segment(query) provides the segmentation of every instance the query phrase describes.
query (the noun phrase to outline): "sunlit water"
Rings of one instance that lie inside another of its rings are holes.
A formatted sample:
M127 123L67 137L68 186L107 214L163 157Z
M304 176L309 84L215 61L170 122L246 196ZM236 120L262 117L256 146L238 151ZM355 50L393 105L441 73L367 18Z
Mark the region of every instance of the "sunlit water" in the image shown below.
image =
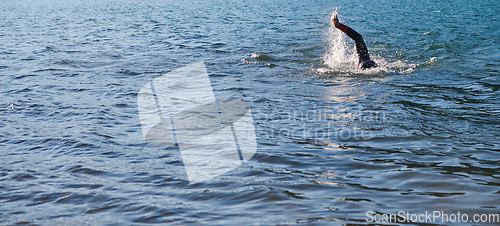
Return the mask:
M403 211L418 214L433 211L449 213L499 213L500 173L500 130L500 79L499 3L495 1L432 1L428 2L360 1L148 1L9 1L0 3L0 224L40 224L113 225L166 223L225 224L351 224L366 223L366 211L393 214ZM138 114L137 95L142 86L165 73L201 61L205 62L216 98L239 97L251 105L259 149L250 161L228 173L207 181L190 184L176 147L154 147L144 141ZM353 41L328 23L333 12L339 13L340 20L363 35L372 57L381 67L364 71L358 69Z

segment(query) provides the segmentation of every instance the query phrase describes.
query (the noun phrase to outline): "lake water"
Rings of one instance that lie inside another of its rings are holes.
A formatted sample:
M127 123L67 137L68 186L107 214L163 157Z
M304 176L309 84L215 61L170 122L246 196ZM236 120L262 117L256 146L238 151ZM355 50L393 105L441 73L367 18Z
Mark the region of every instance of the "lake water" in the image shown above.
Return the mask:
M22 0L0 2L0 224L58 225L134 225L164 223L215 224L219 225L362 224L372 220L367 214L422 214L435 211L450 215L467 214L469 222L477 214L500 214L500 50L500 3L496 1L335 1L229 1L161 1L157 0L135 1L43 1ZM164 74L198 62L204 62L216 98L237 97L249 103L255 127L257 152L249 161L229 172L202 182L190 183L177 147L157 147L144 142L138 110L137 97L141 86ZM340 21L362 34L372 57L381 67L364 71L358 70L353 41L329 24L329 19L337 11ZM432 223L444 224L439 217Z

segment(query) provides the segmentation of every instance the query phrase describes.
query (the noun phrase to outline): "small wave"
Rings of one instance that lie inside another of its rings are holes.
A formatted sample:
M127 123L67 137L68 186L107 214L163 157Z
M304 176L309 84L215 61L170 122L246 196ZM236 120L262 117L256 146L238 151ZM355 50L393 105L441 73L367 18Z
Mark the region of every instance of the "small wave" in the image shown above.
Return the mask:
M439 60L435 57L430 58L428 61L427 61L422 64L421 66L430 66L435 65L438 61Z
M59 68L48 68L46 69L41 69L33 71L34 72L38 72L53 71L67 71L67 69Z
M45 46L43 49L39 49L32 52L35 54L44 53L50 53L57 52L56 48L53 46L47 45L49 46Z
M72 167L68 169L68 172L75 174L80 174L97 175L103 174L105 173L104 171L96 170L88 168L86 168L80 165L79 165Z
M260 62L251 61L244 59L242 59L241 62L249 64L257 64Z
M21 173L17 174L10 179L17 181L22 181L34 179L36 179L38 178L30 174L26 173Z
M65 59L64 60L56 62L55 64L69 66L75 68L80 68L77 63L78 62L72 61L74 60Z
M257 61L242 59L241 62L248 64L263 64L271 68L278 66L277 64L269 63L267 62L272 62L276 61L275 59L263 53L253 53L249 55L251 58L257 60Z
M262 61L275 61L275 59L263 53L253 53L252 55L251 53L251 58Z
M30 77L37 76L36 74L20 74L22 75L17 75L16 74L15 79L21 79L26 77Z
M142 73L133 71L126 69L120 69L122 70L118 71L119 74L132 75L142 75L140 74Z

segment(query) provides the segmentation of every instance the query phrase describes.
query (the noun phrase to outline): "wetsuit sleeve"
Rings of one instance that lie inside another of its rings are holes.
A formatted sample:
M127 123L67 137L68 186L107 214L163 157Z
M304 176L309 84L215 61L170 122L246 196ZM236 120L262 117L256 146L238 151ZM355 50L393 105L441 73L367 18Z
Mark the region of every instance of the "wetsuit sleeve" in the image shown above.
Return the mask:
M360 42L360 41L364 42L362 36L354 30L351 28L343 24L340 24L340 23L335 27L337 28L344 32L346 34L352 39L356 42Z
M347 34L347 31L351 28L343 24L341 24L339 22L339 24L335 26L337 28Z
M357 53L358 53L360 63L365 61L370 60L370 59L367 48L361 35L357 32L351 28L343 24L338 23L335 27L337 28L346 34L352 39L355 41Z

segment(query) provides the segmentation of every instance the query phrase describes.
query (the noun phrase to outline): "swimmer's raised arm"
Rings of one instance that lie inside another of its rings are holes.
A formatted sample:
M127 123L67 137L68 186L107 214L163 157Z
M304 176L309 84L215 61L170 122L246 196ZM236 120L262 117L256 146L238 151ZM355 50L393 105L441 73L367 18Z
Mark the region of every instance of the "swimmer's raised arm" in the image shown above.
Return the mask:
M363 39L362 36L351 28L339 22L337 14L334 14L331 19L330 21L332 25L346 34L352 39L355 41L357 53L358 53L360 67L364 69L368 68L375 67L378 65L370 59L367 48Z
M341 23L339 22L337 14L334 14L331 19L332 20L330 20L333 26L337 27L338 23L339 24Z
M334 14L331 19L331 24L340 30L349 35L348 33L349 27L345 25L340 23L338 18L337 14Z

